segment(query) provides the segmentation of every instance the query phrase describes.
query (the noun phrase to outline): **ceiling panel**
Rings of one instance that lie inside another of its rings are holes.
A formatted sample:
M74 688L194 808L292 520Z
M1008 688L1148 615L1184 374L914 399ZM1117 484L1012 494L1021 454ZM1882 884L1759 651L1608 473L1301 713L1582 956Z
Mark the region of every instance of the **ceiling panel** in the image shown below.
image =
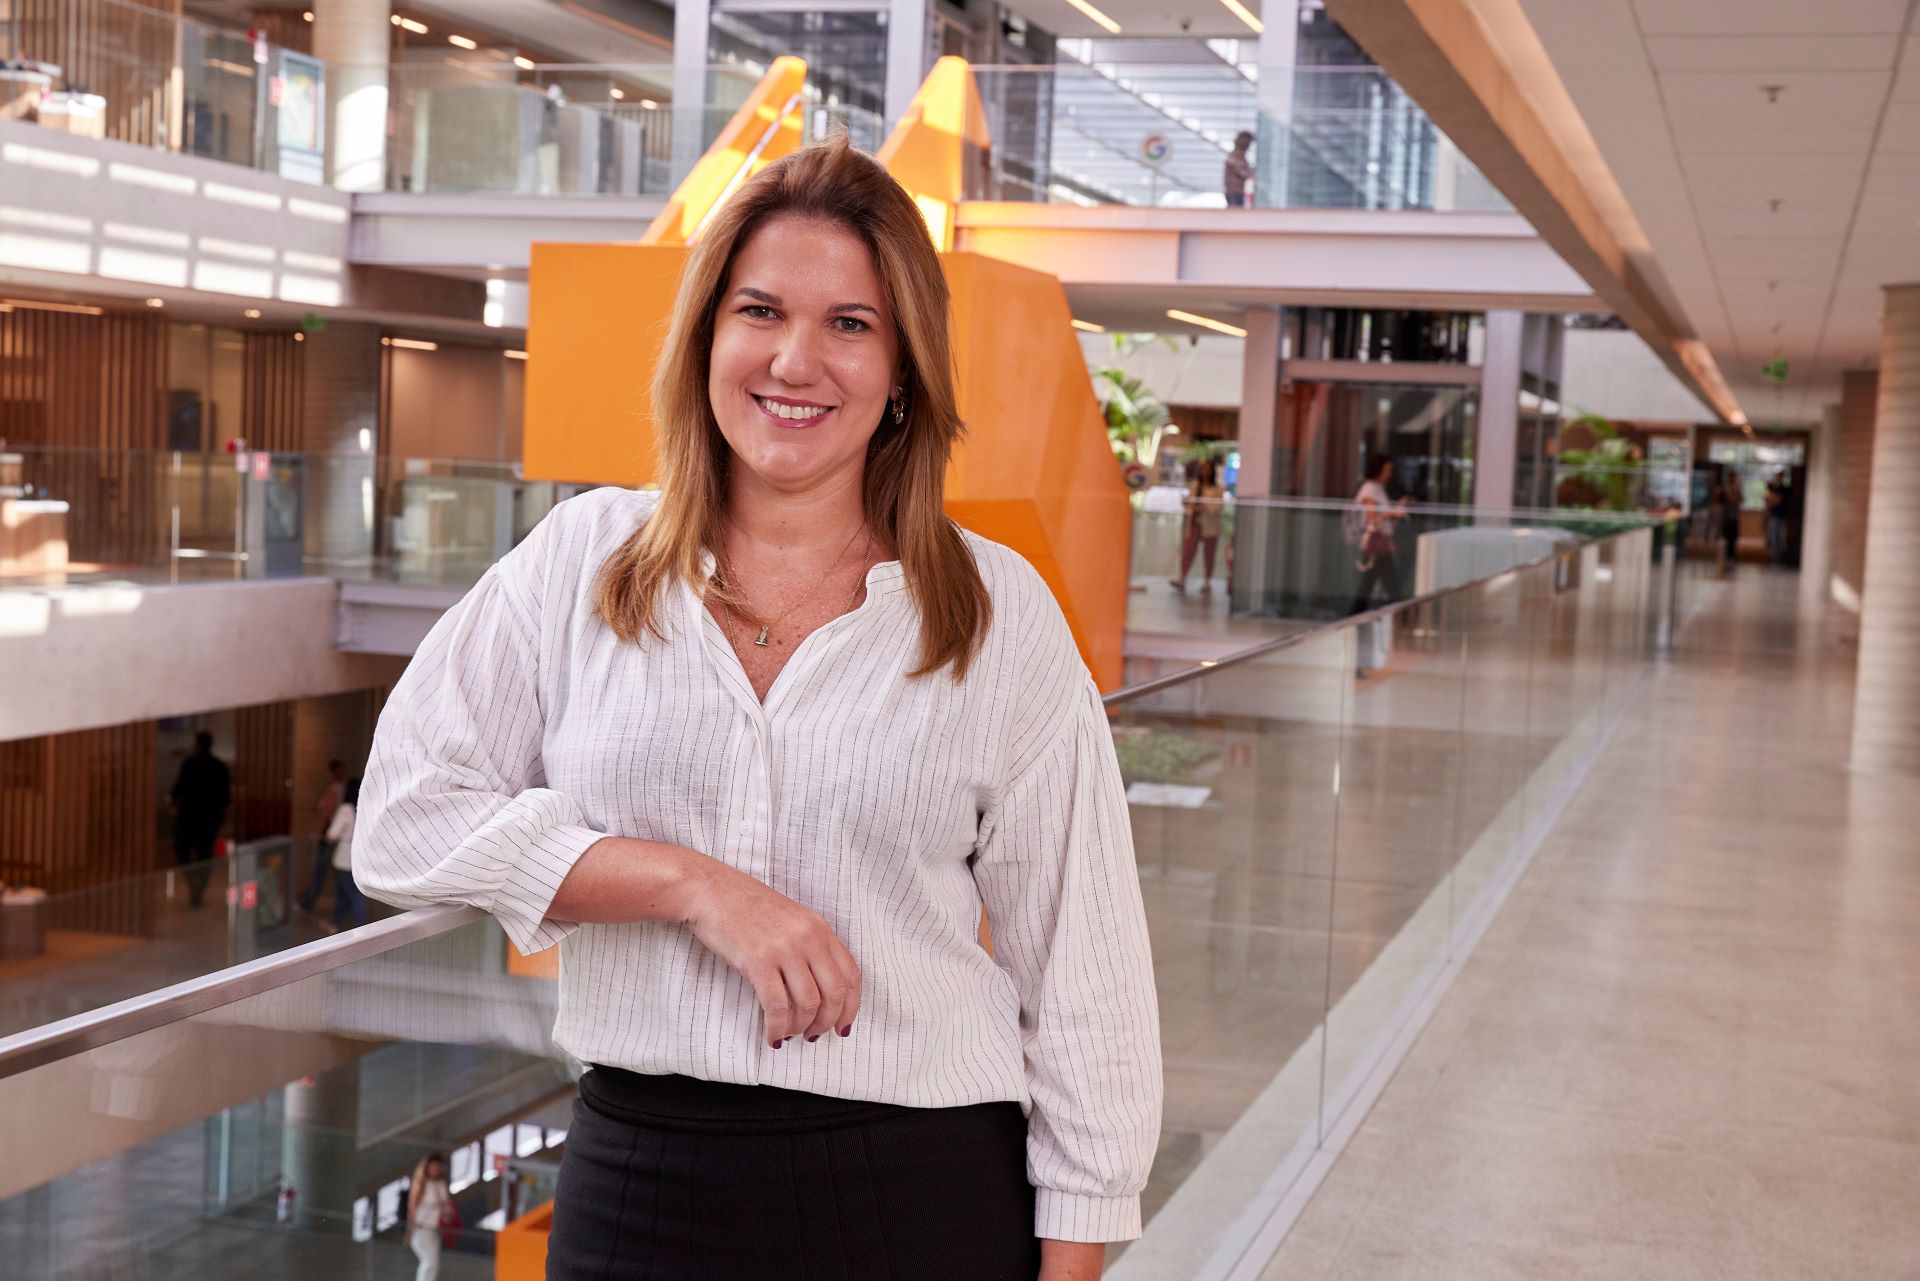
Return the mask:
M1645 44L1657 71L1758 71L1887 70L1894 64L1895 45L1883 35L1839 36L1651 36Z
M1660 84L1669 120L1690 129L1744 129L1774 127L1801 129L1872 129L1888 89L1889 75L1885 72L1680 72L1661 75ZM1780 86L1777 100L1770 102L1763 86Z
M1901 31L1907 0L1760 0L1635 0L1634 9L1646 35L1695 35L1718 36L1737 31L1757 35L1893 34Z
M1831 280L1839 265L1843 240L1840 236L1810 237L1772 236L1726 236L1710 241L1709 251L1717 274L1721 279L1754 278Z
M1855 154L1864 158L1873 142L1874 134L1872 128L1842 129L1799 129L1757 124L1749 127L1730 129L1676 129L1674 140L1680 155L1709 154L1772 156L1798 154L1836 155Z

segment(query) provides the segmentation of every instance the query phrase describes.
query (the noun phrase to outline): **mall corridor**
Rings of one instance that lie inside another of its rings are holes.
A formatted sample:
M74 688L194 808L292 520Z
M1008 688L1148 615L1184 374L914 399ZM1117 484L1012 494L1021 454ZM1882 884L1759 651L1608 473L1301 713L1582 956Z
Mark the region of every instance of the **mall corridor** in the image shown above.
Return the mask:
M1734 580L1712 584L1676 650L1632 705L1608 750L1270 1267L1264 1281L1385 1278L1468 1279L1911 1278L1919 1275L1920 1102L1911 1075L1920 1054L1920 943L1909 927L1920 907L1915 835L1920 803L1909 781L1847 771L1852 653L1796 613L1794 577L1745 566Z

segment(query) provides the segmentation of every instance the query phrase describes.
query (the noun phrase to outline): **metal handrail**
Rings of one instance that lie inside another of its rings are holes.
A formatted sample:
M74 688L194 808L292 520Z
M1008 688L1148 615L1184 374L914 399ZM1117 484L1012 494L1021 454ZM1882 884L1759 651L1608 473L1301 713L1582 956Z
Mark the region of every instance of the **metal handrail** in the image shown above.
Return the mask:
M404 914L51 1023L0 1039L0 1079L2 1079L309 978L484 919L485 913L470 907L440 906L409 911ZM1102 704L1109 708L1317 639L1335 631L1381 620L1398 611L1416 608L1546 563L1562 553L1557 552L1441 590L1390 603L1327 624L1266 641L1205 663L1105 694Z
M0 1039L0 1080L4 1078L213 1010L484 919L485 913L469 907L440 906L413 911L269 956L246 962Z

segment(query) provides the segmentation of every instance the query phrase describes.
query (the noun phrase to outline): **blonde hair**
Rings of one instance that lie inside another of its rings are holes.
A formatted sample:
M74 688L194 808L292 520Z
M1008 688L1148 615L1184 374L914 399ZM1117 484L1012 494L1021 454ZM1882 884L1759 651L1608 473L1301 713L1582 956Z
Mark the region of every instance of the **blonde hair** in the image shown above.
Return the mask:
M898 426L886 412L868 447L863 483L865 517L877 537L895 548L922 625L922 646L914 677L951 667L954 680L963 677L990 627L992 603L959 528L944 513L944 480L948 462L965 429L957 411L947 282L922 216L910 197L882 167L839 136L788 155L750 179L720 208L689 253L653 388L661 498L649 520L603 564L596 586L595 608L618 637L637 643L645 631L665 639L657 617L663 595L676 577L728 606L743 606L728 584L703 581L702 553L722 547L730 451L712 412L708 378L716 312L737 254L754 232L776 216L797 216L839 224L866 243L896 323L906 415Z

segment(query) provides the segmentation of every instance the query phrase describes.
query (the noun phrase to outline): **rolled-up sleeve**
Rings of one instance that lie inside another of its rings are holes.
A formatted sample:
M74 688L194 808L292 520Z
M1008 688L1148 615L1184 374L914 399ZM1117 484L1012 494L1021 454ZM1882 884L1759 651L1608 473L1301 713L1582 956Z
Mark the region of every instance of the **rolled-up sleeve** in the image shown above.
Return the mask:
M1037 1190L1036 1236L1087 1242L1130 1240L1141 1232L1140 1199L1157 1145L1162 1098L1158 1019L1150 948L1124 792L1110 730L1098 694L1082 668L1083 693L1068 705L1064 719L985 812L974 871L985 902L996 962L1013 978L1020 1000L1020 1024L1032 1105L1028 1120L1028 1175Z
M553 898L580 855L606 834L592 827L573 798L544 786L538 576L543 531L496 566L430 630L380 716L363 787L352 859L356 883L375 898L406 909L441 904L468 904L491 913L523 953L546 948L577 927L545 919Z

